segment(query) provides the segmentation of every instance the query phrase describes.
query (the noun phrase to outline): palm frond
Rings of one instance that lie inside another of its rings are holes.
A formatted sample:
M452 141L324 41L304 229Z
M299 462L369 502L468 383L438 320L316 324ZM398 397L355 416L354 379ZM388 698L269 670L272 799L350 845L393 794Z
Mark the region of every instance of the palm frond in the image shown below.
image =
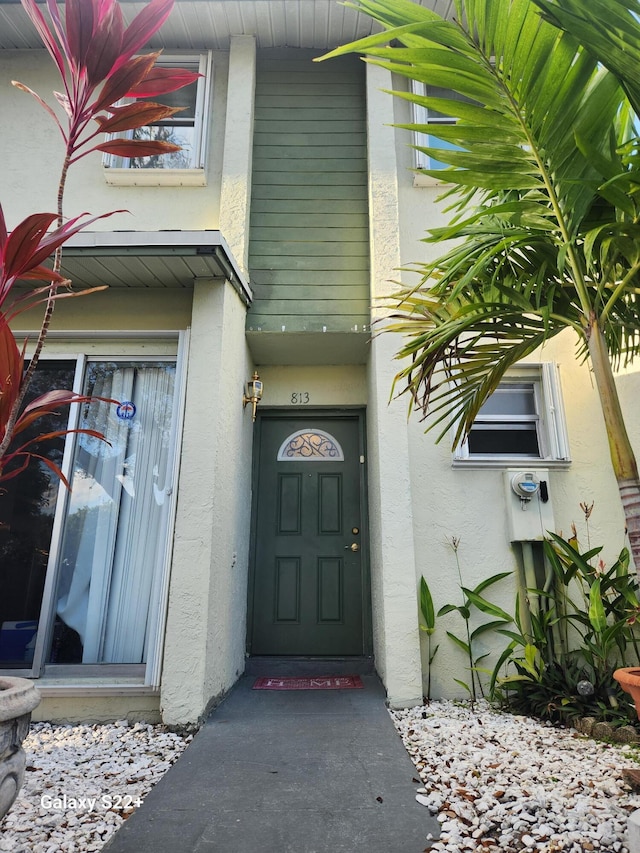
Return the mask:
M594 57L613 73L620 81L636 113L640 116L640 44L639 29L640 3L636 0L591 0L587 3L582 0L532 0L544 13L546 18L578 39Z

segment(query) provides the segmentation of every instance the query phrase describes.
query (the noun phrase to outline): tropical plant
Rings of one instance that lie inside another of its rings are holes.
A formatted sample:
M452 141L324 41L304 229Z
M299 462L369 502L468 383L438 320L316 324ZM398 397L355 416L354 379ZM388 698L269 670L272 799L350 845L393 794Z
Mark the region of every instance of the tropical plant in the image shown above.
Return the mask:
M510 642L495 664L490 683L490 698L504 701L514 710L561 721L570 721L580 716L593 716L599 719L626 722L633 721L628 702L613 678L614 669L640 659L636 622L640 611L639 586L635 573L629 571L629 551L624 547L611 567L607 567L600 558L601 546L581 552L574 527L570 540L554 534L544 542L545 557L551 573L551 582L542 590L532 590L540 606L537 612L530 612L530 624L525 629L519 616L520 609L517 602L514 628L497 628ZM587 521L592 508L584 506ZM508 674L501 674L506 666Z
M68 390L50 391L24 406L26 393L42 352L56 300L88 293L100 287L82 291L68 290L69 281L61 274L61 247L79 230L117 211L90 218L85 214L65 222L62 210L68 169L88 153L99 151L131 157L162 154L181 149L167 142L101 138L103 134L126 132L173 115L177 109L148 101L121 104L123 98L153 97L171 92L193 82L199 75L183 70L155 66L159 53L135 55L166 20L175 0L151 0L125 28L122 12L116 0L64 0L62 15L56 0L46 0L47 19L34 0L20 0L59 71L63 91L54 93L58 111L26 85L13 81L14 86L32 95L52 118L63 139L65 151L57 193L57 213L37 213L27 217L9 233L0 207L0 481L21 473L33 457L39 459L66 482L58 465L33 451L33 444L64 434L64 430L42 435L19 444L20 433L37 420L58 411L59 407L87 399ZM18 313L42 303L44 307L42 321L33 352L25 369L25 345L19 347L9 326ZM16 284L27 279L47 283L24 294L16 293ZM53 253L55 257L51 270L44 263ZM92 430L79 431L98 436ZM57 228L47 231L55 221Z
M596 59L619 79L636 114L640 116L640 41L638 33L638 16L640 9L637 0L592 0L587 5L580 0L532 0L545 13L545 17L557 27L573 35ZM604 28L603 21L608 22Z
M484 690L480 676L480 672L489 672L479 664L489 655L485 652L479 654L476 648L480 636L499 629L512 622L511 616L502 609L488 600L481 593L512 573L502 572L485 579L472 590L464 586L458 552L461 540L457 537L452 537L450 544L454 553L459 581L459 588L463 595L462 604L447 603L438 610L437 617L456 611L462 617L465 627L465 635L461 637L447 629L447 636L467 657L470 680L470 684L458 678L454 678L455 682L466 689L473 704L479 699L478 694L484 698ZM492 617L492 621L483 623L473 628L471 624L473 608Z
M637 717L625 694L612 678L613 671L596 675L574 658L563 662L553 661L548 665L531 656L529 660L521 659L514 661L515 675L502 679L492 698L501 700L512 712L523 714L560 723L571 724L584 717L592 717L599 721L606 721L618 725L629 725L637 721Z
M637 619L640 612L639 585L635 573L629 571L630 553L624 547L614 563L608 568L599 557L602 547L592 548L581 554L576 539L566 540L554 533L544 544L546 559L553 572L554 582L550 595L561 622L573 629L579 635L582 657L593 670L608 670L613 663L623 667L629 663L628 656L636 663L640 660L640 649L636 632ZM564 630L563 644L566 649L569 644L569 632Z
M355 51L396 74L453 91L456 97L425 97L409 91L395 92L398 97L456 118L457 124L405 125L440 140L424 151L448 167L425 172L446 181L452 218L448 226L429 231L426 242L456 241L442 257L414 268L422 279L418 287L402 289L395 321L386 327L407 337L397 357L407 362L395 381L439 431L438 440L453 430L454 448L469 431L479 411L511 366L566 329L577 335L579 357L589 361L597 387L635 564L640 567L640 482L635 456L629 441L614 380L614 369L640 353L640 206L640 149L635 141L634 118L625 90L637 105L640 34L637 0L600 0L592 6L572 0L455 0L455 19L448 20L409 0L359 0L350 5L379 22L384 32L342 47L323 58ZM538 5L564 26L571 17L577 37L542 18ZM611 39L587 41L605 19Z
M422 621L419 628L427 634L427 687L426 698L429 702L431 698L431 677L432 665L440 645L436 645L432 651L432 635L434 634L436 625L436 615L433 600L430 589L424 577L422 577L420 583L419 602Z

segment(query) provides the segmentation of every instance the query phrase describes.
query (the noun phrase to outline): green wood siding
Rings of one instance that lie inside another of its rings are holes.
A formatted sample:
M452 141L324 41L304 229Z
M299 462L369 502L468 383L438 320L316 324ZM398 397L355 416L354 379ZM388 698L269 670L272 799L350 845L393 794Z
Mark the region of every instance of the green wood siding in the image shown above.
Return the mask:
M364 72L362 62L352 57L320 64L312 63L313 51L264 51L258 56L253 161L249 271L255 298L246 320L249 330L297 332L304 331L361 331L369 322L369 252Z

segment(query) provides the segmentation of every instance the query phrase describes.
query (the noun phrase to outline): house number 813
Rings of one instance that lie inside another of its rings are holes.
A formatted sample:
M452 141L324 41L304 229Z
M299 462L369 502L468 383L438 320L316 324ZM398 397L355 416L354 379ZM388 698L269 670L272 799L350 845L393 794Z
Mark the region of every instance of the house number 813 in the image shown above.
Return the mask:
M308 391L302 391L300 392L293 392L291 395L291 405L302 405L310 403L310 396Z

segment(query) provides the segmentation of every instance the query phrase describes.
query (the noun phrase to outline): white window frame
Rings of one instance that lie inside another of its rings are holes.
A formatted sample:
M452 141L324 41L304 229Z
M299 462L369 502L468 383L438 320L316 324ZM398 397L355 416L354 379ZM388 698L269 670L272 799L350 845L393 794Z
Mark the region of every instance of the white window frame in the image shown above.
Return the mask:
M558 365L552 362L520 364L508 372L500 385L504 387L511 385L532 384L536 411L534 415L514 416L510 419L514 424L524 422L535 423L540 453L538 457L525 454L471 454L467 439L454 450L453 465L463 467L511 467L526 463L527 468L569 467L570 457L568 437L562 397ZM486 424L492 420L492 416L486 416L480 420ZM493 419L504 422L508 418L502 417Z
M194 127L194 143L190 165L186 168L130 168L130 159L107 153L103 155L103 170L106 183L110 185L123 186L206 186L206 157L208 145L208 133L210 124L211 96L213 81L213 56L211 51L194 51L192 52L170 53L163 54L157 64L168 67L180 67L198 60L198 71L202 75L197 82ZM119 134L107 135L108 139L131 137L132 131ZM162 96L157 99L162 103Z
M416 147L414 151L414 167L417 171L414 176L414 186L433 186L446 183L445 180L426 174L421 170L446 168L445 164L440 163ZM456 117L439 114L435 117L430 115L428 108L412 102L412 123L416 124L447 125L452 125L456 123ZM433 147L429 140L430 134L423 132L413 131L412 145L422 147ZM423 82L410 80L412 94L424 97L429 95L429 85Z

